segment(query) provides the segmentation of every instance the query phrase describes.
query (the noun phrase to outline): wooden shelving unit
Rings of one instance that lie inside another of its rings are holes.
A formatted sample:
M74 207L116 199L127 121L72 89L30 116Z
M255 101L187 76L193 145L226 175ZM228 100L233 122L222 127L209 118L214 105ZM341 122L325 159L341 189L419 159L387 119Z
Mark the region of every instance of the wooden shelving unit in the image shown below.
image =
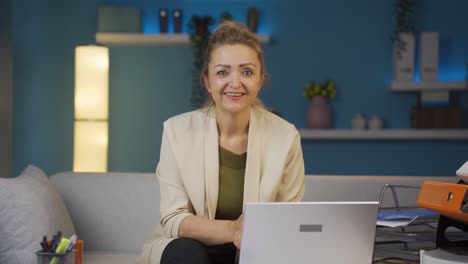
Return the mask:
M101 44L108 45L142 45L140 46L149 45L171 46L176 45L190 45L190 34L154 34L132 33L104 33L100 32L95 34L96 42ZM257 37L261 43L268 44L270 41L270 35L264 34L257 34Z
M467 82L463 81L454 81L452 82L392 82L390 86L390 90L396 92L409 92L442 91L459 91L468 90Z
M300 129L299 132L303 140L468 140L468 129L395 129L373 130L359 130L337 129Z

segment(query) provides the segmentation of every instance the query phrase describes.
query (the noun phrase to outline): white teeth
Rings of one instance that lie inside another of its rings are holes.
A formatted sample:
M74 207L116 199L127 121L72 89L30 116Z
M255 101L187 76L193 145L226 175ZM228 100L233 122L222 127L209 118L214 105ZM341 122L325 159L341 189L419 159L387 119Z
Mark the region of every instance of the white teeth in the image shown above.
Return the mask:
M244 94L240 93L224 93L228 96L241 96Z

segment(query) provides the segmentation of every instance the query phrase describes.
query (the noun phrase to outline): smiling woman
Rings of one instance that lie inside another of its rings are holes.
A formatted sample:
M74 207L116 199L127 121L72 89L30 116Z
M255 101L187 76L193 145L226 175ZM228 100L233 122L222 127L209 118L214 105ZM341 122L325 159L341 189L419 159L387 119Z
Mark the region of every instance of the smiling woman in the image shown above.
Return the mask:
M237 44L235 45L225 45L213 50L208 67L208 72L204 77L204 81L206 88L214 102L217 114L238 114L249 112L249 106L255 102L263 80L263 76L261 76L261 66L254 50L244 45Z
M221 75L230 74L234 67L242 70L243 77L253 75L254 79L260 81L255 85L258 85L257 89L257 93L266 78L266 70L263 52L260 43L254 34L247 29L244 25L237 22L230 21L226 21L219 26L216 31L218 33L212 35L206 53L205 62L201 72L201 79L204 80L204 84L210 93L209 83L207 83L213 75L220 77L226 77ZM205 107L214 105L213 94L210 94L206 103ZM236 59L231 62L238 64L234 65L227 64L224 62L232 59ZM219 67L229 68L230 71L223 70L219 72ZM259 99L255 99L256 104L262 105Z
M225 21L213 32L210 38L201 75L209 96L206 105L200 109L173 117L165 122L161 147L160 161L155 172L160 183L161 203L161 220L154 232L144 245L140 263L197 263L234 263L241 243L243 218L242 213L243 204L247 202L277 202L299 201L304 194L304 165L299 134L294 126L264 108L257 96L265 78L265 71L263 55L259 42L246 26L237 22Z

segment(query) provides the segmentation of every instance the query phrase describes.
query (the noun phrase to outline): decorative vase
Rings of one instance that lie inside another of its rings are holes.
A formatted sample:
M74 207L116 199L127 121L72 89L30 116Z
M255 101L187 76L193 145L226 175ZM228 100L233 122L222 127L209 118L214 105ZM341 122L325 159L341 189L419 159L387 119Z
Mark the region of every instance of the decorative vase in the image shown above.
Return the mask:
M367 122L366 119L362 113L359 112L355 114L351 121L351 128L354 130L365 130L367 126Z
M309 107L307 111L307 123L310 128L322 129L326 129L331 127L331 110L329 105L327 102L325 97L316 95L312 97Z
M421 81L436 82L438 79L439 52L439 32L422 32L420 38L419 51L419 76Z
M393 47L392 61L393 71L393 81L414 81L415 49L415 38L414 34L410 33L399 33L398 38Z
M368 124L368 128L371 130L379 130L383 129L383 121L379 116L375 115L374 115L369 119Z

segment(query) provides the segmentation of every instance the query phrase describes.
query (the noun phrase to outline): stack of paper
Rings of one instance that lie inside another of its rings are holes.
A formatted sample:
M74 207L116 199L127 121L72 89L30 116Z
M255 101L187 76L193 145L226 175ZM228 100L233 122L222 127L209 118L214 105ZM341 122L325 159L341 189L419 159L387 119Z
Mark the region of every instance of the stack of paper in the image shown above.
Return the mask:
M437 221L439 217L439 213L426 209L416 208L414 209L398 209L382 211L378 213L377 221L377 225L382 226L392 227L396 227L400 226L401 227L421 222L433 222Z

